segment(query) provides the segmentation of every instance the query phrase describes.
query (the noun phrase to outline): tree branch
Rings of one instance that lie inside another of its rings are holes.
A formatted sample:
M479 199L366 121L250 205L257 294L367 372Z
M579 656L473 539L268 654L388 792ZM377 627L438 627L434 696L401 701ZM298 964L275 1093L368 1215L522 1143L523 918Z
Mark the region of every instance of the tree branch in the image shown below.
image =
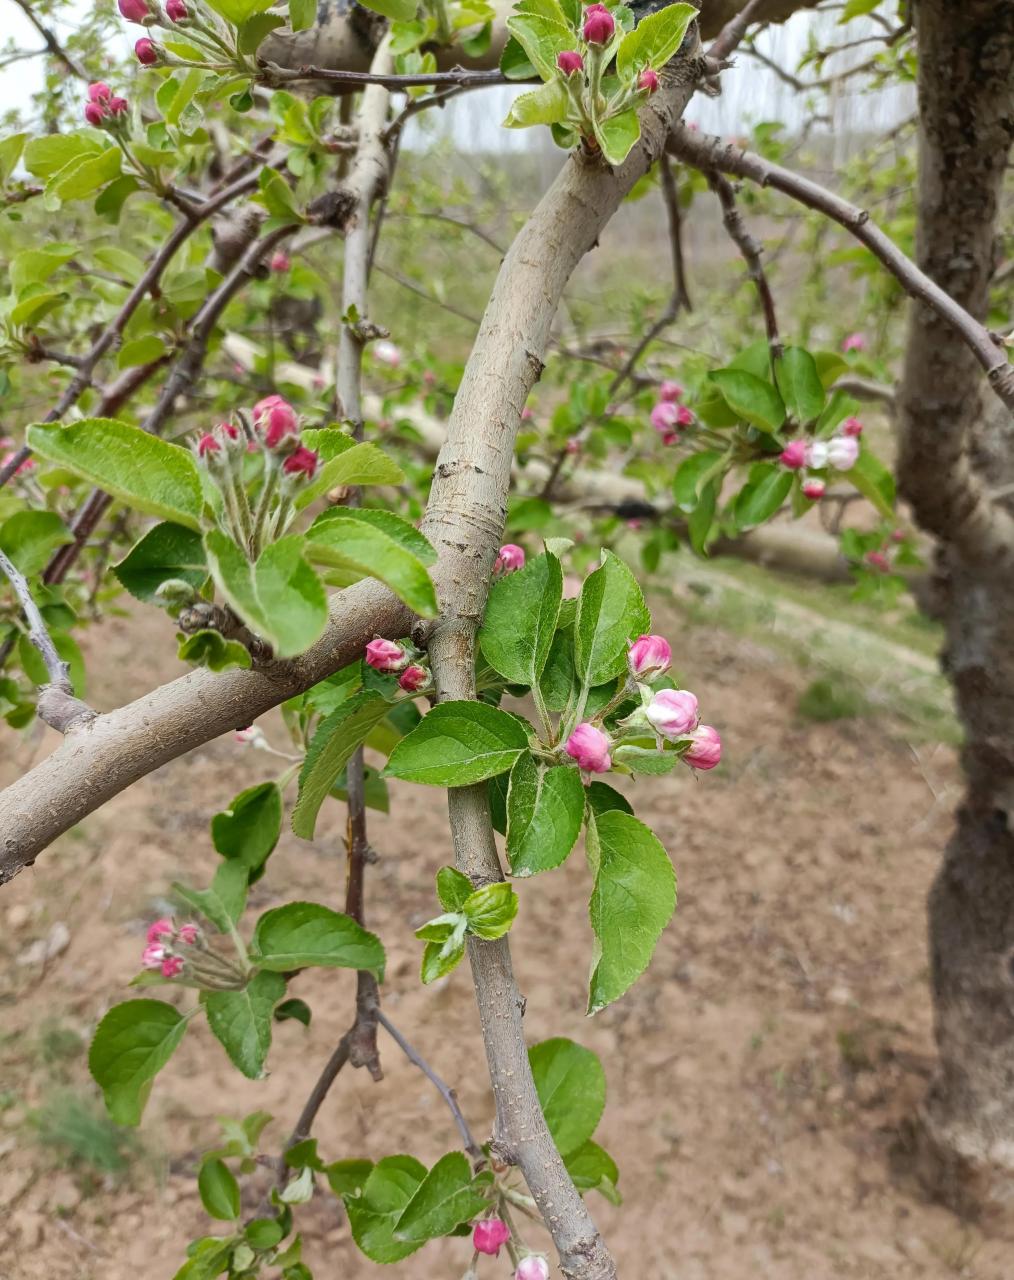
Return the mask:
M749 276L756 288L761 305L769 347L773 358L781 357L782 351L773 296L762 263L762 246L748 231L737 206L735 189L725 176L713 169L706 173L709 185L720 201L725 228L746 262Z
M86 80L90 79L87 73L65 50L54 32L43 23L27 0L14 0L15 4L19 7L45 42L48 51L63 64L72 75L79 79Z
M925 303L958 333L985 372L994 391L1008 409L1014 410L1014 367L1008 361L1001 343L977 320L918 268L869 218L868 213L808 179L715 137L703 137L680 126L673 131L669 144L672 154L704 172L711 168L776 189L836 222L867 247L911 296Z

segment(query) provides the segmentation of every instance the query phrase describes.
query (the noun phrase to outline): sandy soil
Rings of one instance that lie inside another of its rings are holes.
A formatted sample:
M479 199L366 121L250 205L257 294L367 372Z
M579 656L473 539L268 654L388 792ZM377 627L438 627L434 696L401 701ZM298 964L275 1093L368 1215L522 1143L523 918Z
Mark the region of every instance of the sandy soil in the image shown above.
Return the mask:
M622 1001L590 1021L582 1016L590 940L586 919L587 871L579 855L560 870L518 885L523 904L512 935L531 1039L566 1034L598 1051L605 1061L611 1094L598 1137L619 1162L625 1204L618 1210L593 1196L593 1211L626 1276L640 1280L822 1280L826 1277L1006 1280L1014 1269L1009 1245L983 1236L893 1179L891 1154L932 1064L922 905L949 822L957 775L950 751L910 744L879 720L804 723L794 712L796 696L810 678L756 643L690 628L674 614L660 620L686 656L683 674L726 739L728 765L711 777L680 776L640 784L636 807L670 849L679 877L680 906L648 973ZM279 1025L267 1081L238 1078L205 1028L198 1028L157 1083L143 1127L144 1154L119 1181L69 1167L38 1142L28 1116L62 1085L89 1093L83 1053L55 1052L53 1028L85 1037L136 969L142 934L175 878L205 884L214 865L205 823L236 791L270 772L269 758L222 740L162 770L87 820L3 892L0 914L0 1273L6 1280L125 1280L143 1270L149 1280L171 1277L191 1236L207 1229L192 1177L195 1154L215 1141L213 1117L266 1109L278 1118L265 1132L264 1149L276 1150L348 1016L353 982L348 974L304 974L295 988L314 1008L313 1026ZM432 873L450 857L441 792L405 785L371 831L382 860L371 874L369 923L381 933L390 954L385 1010L454 1086L477 1133L488 1134L491 1111L467 970L426 991L418 983L415 926L433 912ZM455 1146L455 1131L438 1095L389 1040L382 1043L386 1079L377 1086L361 1071L341 1075L316 1130L327 1158L409 1151L428 1161ZM91 643L98 705L112 705L174 672L169 638L148 613L139 622L113 621ZM254 900L260 907L310 894L339 906L343 876L337 807L313 847L285 835ZM322 1195L303 1211L308 1260L320 1280L376 1274L352 1245L339 1203ZM469 1261L465 1242L432 1245L386 1274L459 1277ZM61 921L69 928L69 946L44 965L17 962ZM23 767L38 741L4 760L3 773ZM507 1274L505 1264L489 1264L483 1274Z

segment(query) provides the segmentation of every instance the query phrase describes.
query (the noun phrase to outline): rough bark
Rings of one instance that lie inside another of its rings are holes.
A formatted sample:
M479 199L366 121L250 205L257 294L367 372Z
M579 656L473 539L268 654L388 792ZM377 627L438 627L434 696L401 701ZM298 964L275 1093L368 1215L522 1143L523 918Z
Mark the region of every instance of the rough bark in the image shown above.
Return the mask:
M998 491L1014 482L1011 420L984 388L973 358L954 332L928 309L914 305L900 394L900 487L923 527L939 538L936 607L947 631L943 664L951 679L966 737L963 758L967 790L930 896L929 930L939 1070L923 1107L919 1146L921 1172L936 1193L962 1212L1014 1220L1014 819L1014 521ZM1014 7L1009 0L969 0L957 10L946 0L921 0L916 9L919 54L920 144L918 260L923 269L973 315L985 319L1004 169L1014 134Z

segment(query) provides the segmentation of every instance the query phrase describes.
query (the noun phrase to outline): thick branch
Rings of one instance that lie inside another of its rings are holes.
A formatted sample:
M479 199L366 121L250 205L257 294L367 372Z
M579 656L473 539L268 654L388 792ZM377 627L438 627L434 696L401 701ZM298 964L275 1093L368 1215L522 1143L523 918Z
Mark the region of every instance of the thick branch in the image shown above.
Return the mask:
M958 333L987 375L992 388L1008 409L1014 411L1014 368L1008 361L1001 343L977 320L926 275L870 220L868 212L853 205L812 181L715 137L707 138L678 126L670 140L670 149L678 158L704 171L714 169L775 188L836 222L867 247L911 296L925 303Z

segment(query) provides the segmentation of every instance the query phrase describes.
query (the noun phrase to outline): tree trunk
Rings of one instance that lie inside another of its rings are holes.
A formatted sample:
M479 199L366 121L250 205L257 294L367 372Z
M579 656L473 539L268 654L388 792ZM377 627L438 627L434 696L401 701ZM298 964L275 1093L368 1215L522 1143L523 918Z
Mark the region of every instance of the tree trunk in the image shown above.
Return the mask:
M936 609L946 629L944 667L952 681L966 740L962 758L968 787L929 900L929 935L939 1069L922 1110L919 1140L920 1172L936 1194L963 1213L1014 1222L1014 802L1014 549L1009 508L995 495L1014 481L1010 417L985 400L980 372L962 343L927 308L913 305L900 405L899 485L923 527L939 539ZM918 258L923 269L974 315L985 319L1005 165L1014 133L1011 78L1014 67L1014 3L1010 0L920 0L915 9L919 56L920 135Z

